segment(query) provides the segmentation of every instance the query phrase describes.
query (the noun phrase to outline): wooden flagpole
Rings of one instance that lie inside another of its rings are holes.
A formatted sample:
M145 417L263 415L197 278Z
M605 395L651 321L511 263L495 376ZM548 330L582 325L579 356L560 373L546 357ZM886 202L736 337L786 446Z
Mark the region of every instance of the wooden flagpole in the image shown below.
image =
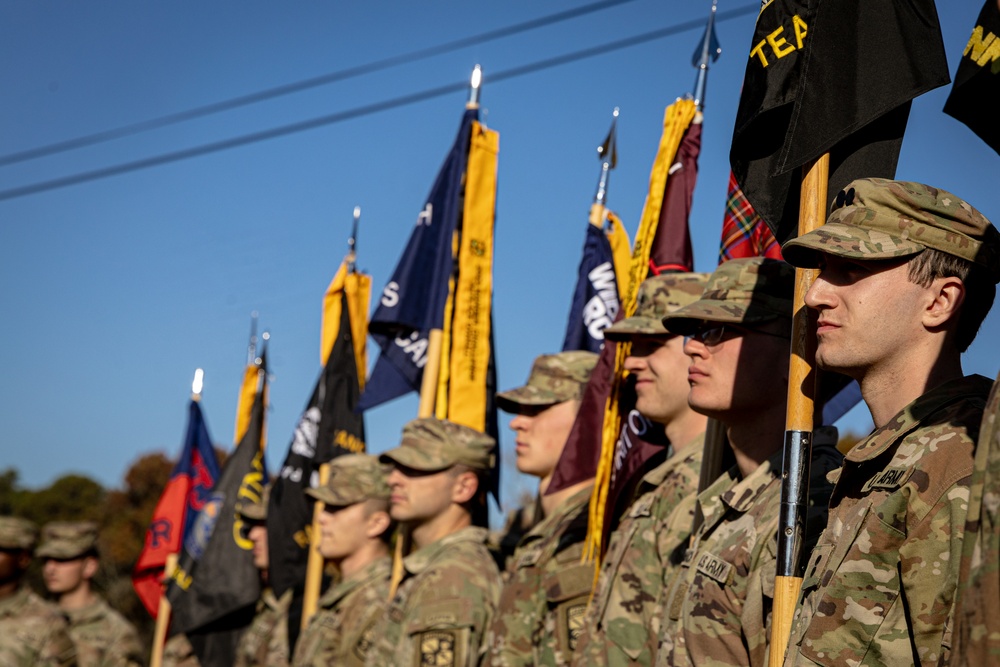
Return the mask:
M803 535L808 502L808 487L812 445L813 420L816 384L815 365L815 328L811 324L803 298L819 272L814 269L796 269L786 422L775 590L771 624L769 667L780 667L783 663L802 580L802 557ZM829 174L829 153L803 167L798 233L799 237L821 226L825 219Z

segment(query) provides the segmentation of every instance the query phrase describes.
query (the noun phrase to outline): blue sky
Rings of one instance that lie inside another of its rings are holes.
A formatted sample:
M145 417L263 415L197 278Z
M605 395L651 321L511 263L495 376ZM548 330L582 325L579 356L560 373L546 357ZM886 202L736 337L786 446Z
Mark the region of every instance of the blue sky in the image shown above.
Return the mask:
M322 293L344 255L354 206L362 206L358 265L372 275L376 294L390 276L461 117L466 93L458 93L212 154L0 202L0 369L0 468L15 467L27 486L40 486L73 471L115 487L136 457L159 449L174 457L180 446L193 369L205 368L204 410L215 441L230 442L252 310L271 334L272 402L267 460L277 470L318 372ZM572 20L227 112L59 154L0 167L0 191L224 140L466 80L476 62L484 67L482 102L487 124L500 132L495 271L495 313L499 383L503 390L523 382L535 355L559 349L599 167L595 149L607 131L613 107L620 107L619 164L611 179L608 202L633 234L638 224L665 106L691 90L696 73L689 63L701 28L490 84L490 74L707 16L710 3L634 0ZM112 0L99 3L11 0L0 5L0 156L87 135L430 47L579 6L564 0L545 2L197 2L143 3ZM915 100L896 177L930 183L964 197L995 222L1000 221L1000 158L960 123L942 113L947 87ZM728 173L728 149L755 15L750 12L717 25L723 54L710 72L699 178L691 223L698 271L715 267ZM395 445L402 425L417 414L415 396L373 410L367 414L368 448L377 453ZM938 5L952 74L982 4L979 0L952 0ZM1000 315L993 312L966 357L966 371L996 376ZM528 483L511 468L513 439L505 429L501 443L508 462L502 499L506 510ZM862 407L841 420L841 428L865 431L871 423ZM755 6L755 1L720 0L720 12Z

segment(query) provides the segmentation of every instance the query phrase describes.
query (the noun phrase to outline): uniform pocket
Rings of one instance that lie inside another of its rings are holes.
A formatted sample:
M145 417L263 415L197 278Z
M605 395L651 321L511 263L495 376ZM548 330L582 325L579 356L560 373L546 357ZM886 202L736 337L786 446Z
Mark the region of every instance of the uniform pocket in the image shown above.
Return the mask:
M543 578L542 584L544 588L549 612L555 619L556 625L555 632L558 649L566 656L572 655L584 626L584 620L593 584L594 572L592 564L580 564L578 552L574 557L567 558L566 562L560 563L556 571Z
M809 576L803 583L803 595L819 596L814 602L810 601L812 614L807 627L801 630L798 647L801 654L821 665L846 663L865 660L874 639L897 603L901 586L898 550L904 536L898 529L883 522L869 507L864 507L853 531L846 531L835 540L817 547L810 560Z

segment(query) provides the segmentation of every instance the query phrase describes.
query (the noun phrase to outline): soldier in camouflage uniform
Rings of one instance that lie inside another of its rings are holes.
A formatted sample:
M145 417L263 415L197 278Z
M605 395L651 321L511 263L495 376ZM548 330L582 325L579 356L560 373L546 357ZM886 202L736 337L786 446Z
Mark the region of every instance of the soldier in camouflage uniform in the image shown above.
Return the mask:
M22 580L30 563L38 532L37 527L26 519L0 515L0 665L7 667L69 667L77 665L76 650L68 632L67 620L57 607L41 599Z
M760 257L726 261L711 275L701 299L664 316L663 324L670 332L686 336L685 351L691 360L688 372L690 406L723 424L736 464L699 494L697 501L704 519L667 598L658 665L746 665L761 667L767 664L770 618L773 599L781 486L782 442L784 437L794 270L784 262ZM826 504L831 488L825 475L839 466L842 458L836 448L835 429L829 434L818 433L814 438L810 481L810 506L805 533L814 541L825 521Z
M950 193L921 184L879 179L858 179L838 194L825 226L784 244L785 258L798 266L820 268L819 276L805 296L806 305L818 311L817 365L856 378L876 429L850 451L832 497L829 523L807 567L785 663L937 664L949 661L955 597L973 466L973 451L991 382L982 376L962 376L961 357L991 306L1000 274L1000 234L979 211Z
M487 546L487 529L473 525L473 517L485 506L487 478L495 463L495 439L462 425L432 418L420 418L405 425L400 446L381 455L382 462L394 464L388 479L391 490L390 515L405 526L415 549L402 560L402 580L375 630L376 642L365 662L370 667L402 667L420 665L467 667L477 665L485 652L485 633L495 614L501 583L500 573Z
M976 449L959 577L959 587L956 604L952 664L975 667L990 664L1000 653L1000 376L994 383L983 418Z
M341 455L331 461L329 479L324 487L306 490L307 494L325 504L319 522L321 532L318 549L325 560L339 568L339 580L319 599L319 608L298 640L292 665L319 667L329 665L362 667L374 640L374 626L383 613L388 598L391 563L389 543L394 525L388 513L390 492L386 479L386 471L374 456L362 454Z
M266 586L269 566L269 555L266 522L270 487L266 486L257 502L245 502L237 504L237 512L242 518L248 539L253 543L253 564L259 570L264 586L253 621L240 638L236 653L235 667L288 667L290 659L288 641L288 613L293 593L289 589L280 599L275 596L271 588Z
M59 606L69 620L69 634L77 649L78 662L81 667L123 667L141 665L144 660L144 653L135 627L119 613L111 608L103 598L92 590L91 583L99 568L97 545L98 535L97 523L88 521L66 522L49 522L42 528L42 541L35 555L44 562L43 575L47 590L57 597Z
M568 665L580 631L582 618L593 584L593 567L580 561L587 530L589 501L594 479L584 480L549 494L546 490L574 423L584 389L596 364L597 355L587 351L567 351L556 354L542 355L535 360L526 385L497 394L498 408L515 414L509 425L515 434L518 471L540 478L538 501L544 518L524 535L514 553L504 584L497 613L488 634L489 654L487 664L506 667L537 665Z
M632 499L610 537L600 569L596 591L585 618L584 631L574 657L574 665L652 665L656 655L664 594L678 569L689 540L702 456L706 418L690 409L687 403L687 361L681 337L669 334L660 320L665 314L699 299L708 275L693 273L676 273L650 277L640 285L634 315L614 324L603 332L607 340L631 342L631 349L624 366L636 378L637 412L664 429L671 444L667 459L641 476Z

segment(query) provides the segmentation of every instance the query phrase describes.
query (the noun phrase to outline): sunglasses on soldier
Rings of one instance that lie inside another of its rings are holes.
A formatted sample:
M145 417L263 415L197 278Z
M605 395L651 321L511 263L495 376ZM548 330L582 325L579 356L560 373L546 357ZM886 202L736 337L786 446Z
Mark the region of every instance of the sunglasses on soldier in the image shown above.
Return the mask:
M789 340L790 336L788 332L780 333L760 328L750 328L730 323L721 324L713 322L705 322L692 334L685 337L685 343L692 338L710 348L716 346L727 340L748 334L756 333Z

